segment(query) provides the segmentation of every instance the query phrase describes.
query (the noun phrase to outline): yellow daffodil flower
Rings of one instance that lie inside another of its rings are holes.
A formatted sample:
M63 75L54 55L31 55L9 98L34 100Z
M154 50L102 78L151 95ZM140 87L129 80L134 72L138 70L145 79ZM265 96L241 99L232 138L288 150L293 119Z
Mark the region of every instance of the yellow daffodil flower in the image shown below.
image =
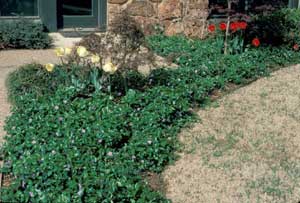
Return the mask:
M49 64L45 64L44 68L45 66L45 68L48 72L52 72L54 69L55 65L54 64L48 63Z
M111 63L108 63L103 66L103 70L108 73L113 74L117 71L117 65L116 67L113 63L109 62Z
M80 45L77 49L77 53L79 57L86 57L89 53L85 47L81 46Z
M64 51L65 55L70 55L72 53L72 49L70 48L65 48L65 53Z
M55 52L58 57L63 57L65 54L65 49L61 47L57 48L56 47Z
M91 59L91 62L95 64L95 63L99 63L100 61L100 57L97 55L92 55L90 59Z

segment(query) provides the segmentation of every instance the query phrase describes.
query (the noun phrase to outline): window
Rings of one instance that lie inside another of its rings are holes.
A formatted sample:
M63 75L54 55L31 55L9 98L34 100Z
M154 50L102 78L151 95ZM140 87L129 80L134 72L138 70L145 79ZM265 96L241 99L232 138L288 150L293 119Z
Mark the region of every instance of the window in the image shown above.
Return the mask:
M227 0L210 0L209 2L209 6L211 9L211 15L214 16L223 16L227 14L227 9L228 5ZM245 12L245 1L242 0L232 4L232 9L237 12Z
M38 0L0 0L0 16L38 16Z
M289 6L288 5L288 0L276 0L278 1L270 0L247 0L250 13L251 12L258 12L263 11L267 9L285 7Z
M92 15L92 0L63 0L63 14L66 15Z
M257 12L261 11L270 7L275 8L286 6L288 5L288 0L275 0L277 1L271 0L237 0L235 1L237 2L232 4L232 8L235 12L244 13L248 13ZM209 4L211 11L211 15L214 16L223 16L227 14L227 0L209 0ZM293 1L295 0L291 0L289 1Z

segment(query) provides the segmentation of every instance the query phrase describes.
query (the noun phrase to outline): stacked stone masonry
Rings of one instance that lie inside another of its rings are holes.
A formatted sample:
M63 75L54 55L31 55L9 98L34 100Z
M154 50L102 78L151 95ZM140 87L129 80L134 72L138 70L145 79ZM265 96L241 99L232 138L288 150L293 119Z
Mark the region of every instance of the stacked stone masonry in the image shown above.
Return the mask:
M205 32L206 21L208 16L208 0L108 0L108 27L114 17L121 13L125 11L133 17L134 17L137 22L140 23L146 34L152 34L154 25L163 25L166 35L170 35L183 34L190 37L197 37L201 38L204 36Z

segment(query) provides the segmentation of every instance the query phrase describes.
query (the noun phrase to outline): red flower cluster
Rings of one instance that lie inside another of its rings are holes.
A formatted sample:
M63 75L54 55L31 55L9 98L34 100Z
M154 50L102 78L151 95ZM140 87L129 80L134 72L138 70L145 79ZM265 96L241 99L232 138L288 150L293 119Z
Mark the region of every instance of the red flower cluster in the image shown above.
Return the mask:
M242 21L236 21L238 22L234 22L230 23L230 30L234 32L238 30L245 30L247 28L248 24L246 22ZM223 22L219 24L219 28L221 31L225 31L227 27L227 24L224 22ZM213 32L215 32L216 28L217 27L213 24L210 24L208 27L208 31L212 33Z
M260 40L258 38L254 38L252 41L252 45L255 47L259 47L260 45Z
M248 26L247 22L243 21L237 21L235 22L231 22L229 25L229 27L232 32L236 32L238 30L245 30ZM259 39L258 38L254 38L252 41L252 45L255 47L259 47L260 45L261 44ZM227 24L224 22L223 22L219 24L219 29L222 31L226 31L227 27ZM216 25L214 24L210 24L208 27L208 31L212 33L216 31ZM300 49L298 44L295 44L293 48L295 49L293 50L298 50Z
M245 30L247 28L248 24L246 22L242 21L236 21L238 22L234 22L230 23L230 30L234 32L240 29L241 30Z
M299 45L298 44L294 44L293 49L296 51L300 50L299 49Z

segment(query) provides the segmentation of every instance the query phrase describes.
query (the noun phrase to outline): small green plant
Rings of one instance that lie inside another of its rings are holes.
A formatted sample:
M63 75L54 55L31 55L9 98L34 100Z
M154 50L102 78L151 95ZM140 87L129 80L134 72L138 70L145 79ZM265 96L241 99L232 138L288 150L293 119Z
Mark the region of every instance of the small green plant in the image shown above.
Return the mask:
M248 25L245 21L236 21L232 22L226 22L228 23L222 22L220 23L217 29L215 24L211 24L207 27L210 33L214 33L216 32L215 36L214 36L217 42L221 43L223 45L222 52L225 54L240 54L244 52L245 45L244 43L244 39L245 31Z
M16 48L39 49L43 49L47 48L51 46L52 40L45 31L44 27L41 23L35 22L31 20L24 19L20 19L14 20L7 22L0 22L0 49L12 48Z

